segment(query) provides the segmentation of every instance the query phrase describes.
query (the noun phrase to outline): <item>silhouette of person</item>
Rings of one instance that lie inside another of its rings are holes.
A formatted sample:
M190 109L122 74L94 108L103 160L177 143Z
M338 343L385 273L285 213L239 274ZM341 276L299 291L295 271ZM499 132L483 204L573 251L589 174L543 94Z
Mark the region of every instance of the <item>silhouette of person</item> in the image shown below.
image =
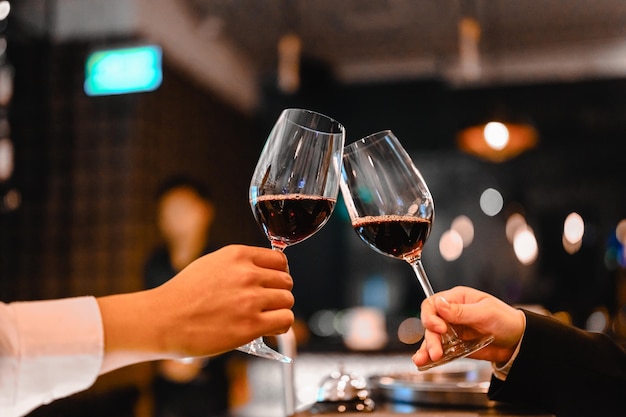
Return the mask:
M215 249L210 242L210 229L215 216L215 209L209 189L203 184L189 177L177 176L167 180L158 188L156 196L157 225L163 239L163 244L154 249L148 258L144 270L145 287L150 288L158 286L170 279L194 259ZM228 411L229 385L227 373L227 364L228 354L206 359L161 360L157 366L157 373L153 385L155 413L156 417L208 417L225 415Z

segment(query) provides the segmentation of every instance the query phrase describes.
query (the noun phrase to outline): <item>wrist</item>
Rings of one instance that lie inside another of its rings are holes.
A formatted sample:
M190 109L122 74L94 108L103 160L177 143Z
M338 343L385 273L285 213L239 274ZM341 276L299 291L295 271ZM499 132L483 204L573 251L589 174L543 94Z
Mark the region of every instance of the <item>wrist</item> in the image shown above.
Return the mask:
M514 332L516 341L509 351L510 353L506 355L505 359L501 361L496 361L492 362L492 368L496 377L501 380L505 380L512 366L520 351L526 324L526 319L525 315L521 310L517 310L518 316L520 317L521 331L517 332Z
M167 358L163 342L164 338L159 314L160 308L149 308L153 298L147 295L149 290L127 294L121 294L98 298L104 332L104 356L100 374L106 373L116 369L137 363Z
M148 290L139 292L107 296L98 298L98 302L101 312L105 337L105 352L122 351L141 351L155 353L163 351L163 332L161 328L162 320L159 313L165 308L153 308L150 293L154 290Z
M510 357L507 362L501 362L497 363L492 361L492 366L494 374L498 379L502 380L506 380L507 377L519 352L522 340L520 339L515 349Z
M136 340L137 345L149 352L156 354L162 355L163 357L170 356L172 344L168 342L171 327L169 322L171 315L172 307L168 305L160 295L162 288L158 287L136 293L137 297L135 309L137 320L136 327L141 329L136 335L144 340Z

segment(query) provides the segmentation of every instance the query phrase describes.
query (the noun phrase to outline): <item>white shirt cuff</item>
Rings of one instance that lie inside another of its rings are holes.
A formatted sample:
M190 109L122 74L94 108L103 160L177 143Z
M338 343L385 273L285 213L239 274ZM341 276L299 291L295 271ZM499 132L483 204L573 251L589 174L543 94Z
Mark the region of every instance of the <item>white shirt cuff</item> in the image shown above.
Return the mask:
M494 376L500 380L505 381L512 366L519 353L522 342L524 336L526 321L525 314L524 317L524 331L518 342L515 350L510 359L503 365L499 366L494 362L492 362L492 365Z
M94 297L77 297L57 300L13 303L9 305L13 312L18 343L17 359L14 402L16 412L20 415L39 406L88 388L95 382L102 364L104 343L104 338L101 317L97 302Z

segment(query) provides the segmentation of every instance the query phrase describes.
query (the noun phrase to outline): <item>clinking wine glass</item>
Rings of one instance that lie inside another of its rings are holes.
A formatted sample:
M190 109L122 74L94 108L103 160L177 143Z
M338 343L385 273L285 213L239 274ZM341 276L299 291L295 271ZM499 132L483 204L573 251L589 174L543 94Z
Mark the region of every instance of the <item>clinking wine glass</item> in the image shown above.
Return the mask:
M326 116L309 110L299 109L287 109L282 112L270 133L259 159L250 184L249 199L254 216L270 242L272 249L282 251L288 246L301 242L318 231L329 219L336 204L339 188L340 167L345 138L345 129L340 123ZM291 359L266 346L261 337L237 349L243 352L284 362L291 362Z
M433 199L421 174L415 166L409 155L392 132L388 130L373 134L349 145L344 148L341 184L341 190L354 229L361 239L373 249L381 254L406 261L410 264L426 296L430 298L434 293L421 261L421 255L424 244L429 236L435 213ZM471 354L492 342L493 336L487 336L479 339L466 341L460 339L453 328L449 324L447 333L441 336L444 354L441 359L419 367L420 370L425 370Z

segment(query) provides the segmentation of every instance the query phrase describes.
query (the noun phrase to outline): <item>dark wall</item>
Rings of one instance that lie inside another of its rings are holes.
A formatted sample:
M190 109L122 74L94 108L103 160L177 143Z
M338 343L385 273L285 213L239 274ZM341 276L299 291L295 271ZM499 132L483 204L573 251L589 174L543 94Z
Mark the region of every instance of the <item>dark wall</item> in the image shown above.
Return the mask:
M1 229L0 248L0 291L3 301L58 297L82 294L104 294L141 289L141 268L147 253L159 240L155 227L153 195L158 184L169 175L184 173L206 181L216 194L217 218L212 234L216 244L260 242L261 237L250 210L247 198L249 179L262 142L256 141L255 120L233 109L165 65L163 85L156 92L106 97L88 97L83 93L84 63L90 47L85 44L54 45L41 41L10 42L9 58L15 69L15 95L10 110L12 138L16 147L16 171L5 188L16 188L22 195L22 204L17 210L0 214Z

